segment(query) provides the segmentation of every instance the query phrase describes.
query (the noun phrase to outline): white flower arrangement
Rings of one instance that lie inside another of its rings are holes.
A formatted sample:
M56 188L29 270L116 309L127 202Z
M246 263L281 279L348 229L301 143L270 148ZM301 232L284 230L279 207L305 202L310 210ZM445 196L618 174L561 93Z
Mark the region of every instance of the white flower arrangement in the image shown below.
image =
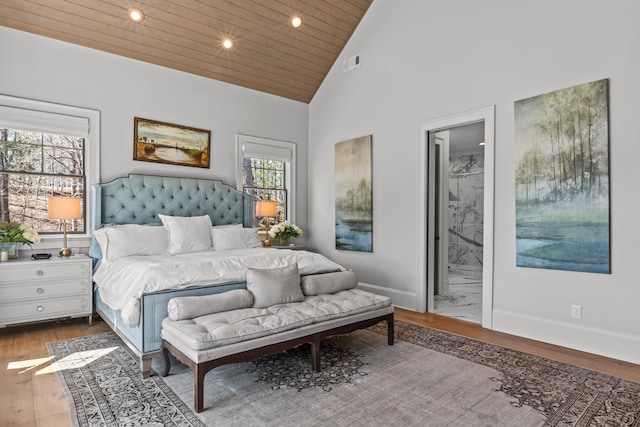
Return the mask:
M30 245L40 243L41 238L37 232L26 225L16 222L0 222L0 243L21 243Z
M289 222L290 221L285 221L271 227L268 233L271 238L277 238L283 241L288 241L292 238L301 236L303 233L302 229L296 225Z

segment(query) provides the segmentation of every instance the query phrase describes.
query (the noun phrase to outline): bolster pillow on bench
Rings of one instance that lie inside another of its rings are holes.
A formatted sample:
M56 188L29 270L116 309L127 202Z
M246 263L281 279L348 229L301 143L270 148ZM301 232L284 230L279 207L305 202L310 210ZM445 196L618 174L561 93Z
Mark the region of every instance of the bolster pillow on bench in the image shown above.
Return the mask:
M343 271L339 272L301 276L301 287L304 295L308 296L312 296L324 294L332 294L344 290L355 288L358 284L357 275L352 271Z
M242 289L237 289L217 294L198 296L177 297L170 300L168 304L168 317L172 320L179 320L190 319L208 314L245 308L249 308L253 306L253 296L248 290Z

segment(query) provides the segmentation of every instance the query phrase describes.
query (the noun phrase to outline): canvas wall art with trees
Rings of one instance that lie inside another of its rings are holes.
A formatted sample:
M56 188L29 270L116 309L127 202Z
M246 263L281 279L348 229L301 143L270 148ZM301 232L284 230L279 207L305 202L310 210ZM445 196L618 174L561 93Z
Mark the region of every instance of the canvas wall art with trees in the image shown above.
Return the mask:
M604 79L526 99L515 102L516 196L516 266L600 273L610 273L609 150L608 106L608 80Z
M370 135L340 142L335 145L335 239L336 249L343 250L373 252L373 242L372 238L373 228L372 181L372 136Z

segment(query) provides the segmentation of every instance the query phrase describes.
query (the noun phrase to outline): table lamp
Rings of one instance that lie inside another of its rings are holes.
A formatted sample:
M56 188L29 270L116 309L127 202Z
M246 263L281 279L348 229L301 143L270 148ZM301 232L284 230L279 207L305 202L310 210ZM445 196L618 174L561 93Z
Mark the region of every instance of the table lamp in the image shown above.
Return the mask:
M267 232L265 240L263 243L264 246L271 246L271 243L269 239L269 218L276 216L276 201L265 200L267 201L257 201L256 206L256 216L261 217L267 218L266 225Z
M82 219L81 199L72 197L62 196L54 196L48 198L48 219L62 219L63 233L64 238L63 243L63 248L59 251L59 255L63 257L68 257L71 255L71 251L67 246L67 234L66 219Z

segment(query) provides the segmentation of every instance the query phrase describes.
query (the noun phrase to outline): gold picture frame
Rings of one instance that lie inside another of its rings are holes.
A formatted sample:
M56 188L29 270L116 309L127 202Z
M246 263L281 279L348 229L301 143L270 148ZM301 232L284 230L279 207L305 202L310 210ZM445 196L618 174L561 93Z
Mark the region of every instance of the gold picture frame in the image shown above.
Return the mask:
M211 131L135 117L134 122L134 137L133 160L203 168L210 168L210 139Z

